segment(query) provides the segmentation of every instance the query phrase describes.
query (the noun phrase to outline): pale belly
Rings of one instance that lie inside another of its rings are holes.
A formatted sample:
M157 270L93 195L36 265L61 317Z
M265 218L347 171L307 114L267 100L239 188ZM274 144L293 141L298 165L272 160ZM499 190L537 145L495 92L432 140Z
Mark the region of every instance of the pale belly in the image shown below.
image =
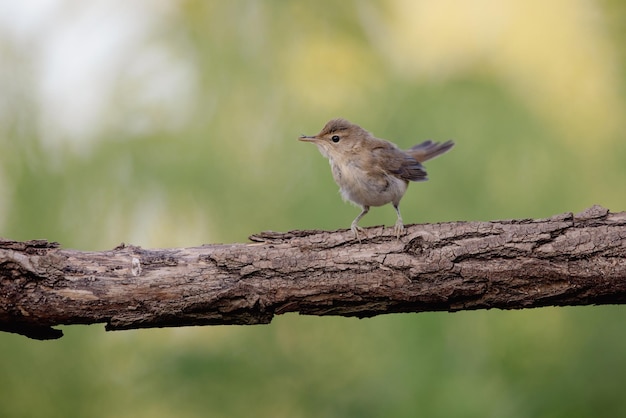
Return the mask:
M368 173L353 165L345 165L340 168L331 163L333 176L340 189L343 198L362 206L381 206L390 203L398 204L407 189L408 184L406 181L385 173Z

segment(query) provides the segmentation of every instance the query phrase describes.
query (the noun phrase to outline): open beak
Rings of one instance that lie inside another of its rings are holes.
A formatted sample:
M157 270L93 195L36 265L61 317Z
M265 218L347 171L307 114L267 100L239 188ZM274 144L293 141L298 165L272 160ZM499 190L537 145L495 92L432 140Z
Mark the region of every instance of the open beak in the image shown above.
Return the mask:
M310 136L302 135L298 138L300 141L309 142L316 142L317 140L318 139L314 136Z

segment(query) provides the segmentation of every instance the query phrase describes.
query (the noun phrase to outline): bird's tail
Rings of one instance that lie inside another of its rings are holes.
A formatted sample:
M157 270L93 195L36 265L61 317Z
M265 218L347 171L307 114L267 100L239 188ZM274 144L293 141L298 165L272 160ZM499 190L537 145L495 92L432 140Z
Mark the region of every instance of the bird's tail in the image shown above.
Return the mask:
M439 143L428 140L412 147L406 151L412 157L419 162L424 162L431 159L436 157L450 150L454 146L454 142L450 140L443 143Z

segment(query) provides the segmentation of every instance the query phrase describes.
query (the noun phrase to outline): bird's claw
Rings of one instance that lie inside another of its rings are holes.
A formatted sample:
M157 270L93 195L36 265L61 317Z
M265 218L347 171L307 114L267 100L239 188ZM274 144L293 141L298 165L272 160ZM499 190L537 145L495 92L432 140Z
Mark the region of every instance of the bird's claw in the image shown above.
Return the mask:
M405 234L405 228L402 222L396 222L395 226L394 227L394 232L396 236L397 239L400 239L401 236Z
M354 233L355 239L357 239L361 244L361 239L358 232L365 233L364 229L361 227L355 224L354 223L351 227L352 232Z

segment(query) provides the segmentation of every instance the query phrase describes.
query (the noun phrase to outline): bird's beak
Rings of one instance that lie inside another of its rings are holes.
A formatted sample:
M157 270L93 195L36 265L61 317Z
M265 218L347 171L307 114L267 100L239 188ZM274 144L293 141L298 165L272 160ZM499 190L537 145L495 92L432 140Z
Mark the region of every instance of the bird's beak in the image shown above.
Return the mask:
M314 136L310 136L302 135L298 138L300 141L309 142L316 142L317 140L318 139Z

